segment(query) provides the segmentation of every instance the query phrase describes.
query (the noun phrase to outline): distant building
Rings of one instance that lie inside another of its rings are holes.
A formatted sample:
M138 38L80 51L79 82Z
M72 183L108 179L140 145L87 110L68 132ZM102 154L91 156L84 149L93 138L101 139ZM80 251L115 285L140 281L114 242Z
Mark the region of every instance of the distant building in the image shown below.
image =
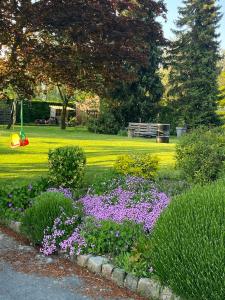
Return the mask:
M52 118L56 119L59 124L60 124L61 120L62 106L51 105L49 106L50 108L50 118ZM67 107L66 119L69 120L70 117L75 117L76 115L76 110L75 108Z

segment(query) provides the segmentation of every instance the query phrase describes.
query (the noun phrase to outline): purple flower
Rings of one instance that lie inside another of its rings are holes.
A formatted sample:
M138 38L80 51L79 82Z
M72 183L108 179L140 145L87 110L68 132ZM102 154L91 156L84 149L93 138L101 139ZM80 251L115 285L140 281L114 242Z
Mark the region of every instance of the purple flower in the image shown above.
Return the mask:
M166 194L160 192L155 189L152 183L144 179L135 177L127 177L125 186L118 186L109 193L102 195L92 195L88 194L79 200L84 206L84 210L86 214L95 218L98 220L111 220L120 223L126 220L134 221L135 223L142 224L146 231L150 231L153 229L154 225L161 213L168 205L170 201Z
M170 200L166 194L158 191L150 181L140 178L131 176L126 178L125 182L118 181L117 186L114 182L114 188L108 192L102 195L91 194L90 190L86 195L79 200L83 205L86 216L94 217L97 226L101 226L99 224L101 220L111 220L117 223L121 223L128 219L138 224L142 224L145 231L150 232L153 228L160 215L169 204ZM81 236L81 228L75 228L70 236L66 236L64 228L67 226L74 226L77 220L75 216L71 217L67 217L63 211L61 216L55 219L52 229L46 229L41 250L45 255L49 255L56 251L59 246L61 250L68 251L70 255L79 254L86 245L85 239ZM49 191L55 191L62 192L70 198L72 199L72 193L68 189L60 188L58 189L49 189ZM112 232L116 237L120 237L120 231ZM149 272L154 271L150 267ZM90 245L93 247L96 245Z
M52 229L50 231L50 228L46 228L45 232L44 233L44 237L42 242L42 246L40 250L45 256L50 255L54 253L58 248L64 252L68 251L71 256L75 254L78 255L86 244L85 239L81 236L79 227L75 228L71 235L67 236L65 230L60 228L65 228L65 226L70 226L74 224L76 220L76 216L72 217L66 217L66 216L65 212L62 212L60 216L55 219L54 222ZM59 240L61 241L59 244Z
M7 205L10 209L13 205L13 203L11 202L7 202Z
M118 231L116 231L115 236L118 237L120 236L120 232Z
M28 190L31 191L33 187L31 183L30 185L29 183Z

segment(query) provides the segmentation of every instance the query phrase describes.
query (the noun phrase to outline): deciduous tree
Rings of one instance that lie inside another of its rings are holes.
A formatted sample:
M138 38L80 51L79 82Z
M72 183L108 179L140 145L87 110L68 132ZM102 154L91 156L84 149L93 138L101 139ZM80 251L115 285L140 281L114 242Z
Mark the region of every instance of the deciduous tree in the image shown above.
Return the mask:
M113 85L121 81L133 81L138 70L147 63L150 49L149 43L163 40L162 27L156 20L156 16L162 16L165 12L163 1L147 0L128 0L124 1L116 0L51 0L47 1L41 0L37 1L25 0L2 0L0 10L0 44L6 51L8 71L4 85L9 83L9 81L22 91L21 95L31 96L33 92L32 79L40 81L48 78L57 85L68 86L73 89L90 90L102 94ZM150 11L154 17L146 18ZM4 84L2 78L0 84Z

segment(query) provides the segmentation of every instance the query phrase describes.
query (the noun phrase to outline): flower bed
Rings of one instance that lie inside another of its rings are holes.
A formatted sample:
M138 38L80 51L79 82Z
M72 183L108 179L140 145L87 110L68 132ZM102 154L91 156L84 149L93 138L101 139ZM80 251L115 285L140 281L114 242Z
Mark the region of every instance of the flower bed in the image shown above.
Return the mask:
M45 229L44 236L40 250L45 255L50 255L58 252L82 259L80 255L85 254L92 255L92 257L99 256L107 257L107 261L114 266L110 277L117 283L117 277L124 273L123 286L129 287L128 279L136 282L136 290L146 296L154 294L156 290L159 295L164 295L164 288L160 286L155 276L150 257L151 249L151 234L155 224L160 215L168 205L170 201L169 197L164 193L158 191L153 182L149 180L137 177L128 176L126 177L116 177L106 182L102 182L100 187L91 186L86 194L78 199L74 199L73 192L67 188L48 188L46 193L42 194L41 198L45 198L52 193L60 193L66 200L70 199L74 209L74 215L69 215L62 210L60 214L54 219L53 225ZM37 197L32 202L32 208L39 201L44 201ZM157 286L149 292L149 288L153 283ZM144 277L150 279L145 281ZM79 213L75 214L76 209Z
M83 220L77 227L77 217L67 217L64 212L56 219L52 228L46 230L42 245L41 251L46 255L50 255L58 250L66 251L71 255L83 253L91 253L99 255L108 255L115 263L131 272L135 275L140 275L151 276L153 272L149 259L150 243L150 235L155 223L164 209L165 209L171 200L163 193L158 191L152 182L148 180L136 177L120 177L105 184L105 193L97 194L95 189L91 188L86 195L74 202L74 205L82 204L84 212ZM73 200L72 195L68 190L58 188L58 192L62 193Z

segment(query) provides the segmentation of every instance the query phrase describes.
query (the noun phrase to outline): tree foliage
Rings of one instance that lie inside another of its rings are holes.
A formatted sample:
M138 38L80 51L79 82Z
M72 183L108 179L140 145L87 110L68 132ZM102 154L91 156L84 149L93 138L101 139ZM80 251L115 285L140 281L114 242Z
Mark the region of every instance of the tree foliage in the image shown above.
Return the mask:
M129 83L123 82L116 87L111 93L107 102L108 104L108 110L110 110L116 118L118 123L123 126L127 126L128 122L152 122L157 120L160 107L159 103L163 94L163 87L160 76L159 71L159 65L162 59L161 56L161 51L159 46L154 45L151 50L148 63L146 66L141 67L138 73L137 78L134 82Z
M196 126L200 124L218 124L218 118L215 112L217 107L217 102L219 99L219 93L217 81L219 73L218 69L219 51L219 46L217 30L218 25L221 15L215 0L204 1L202 0L184 0L183 7L179 8L179 18L177 22L176 39L172 44L169 54L169 64L171 65L170 80L170 95L178 102L178 114L183 117L184 121L191 126Z
M162 41L163 37L161 25L156 21L157 17L164 15L165 11L163 1L148 0L128 0L124 1L116 0L99 1L95 0L86 1L82 0L51 0L47 1L15 0L2 0L0 11L0 40L1 48L4 53L1 60L3 67L0 72L0 87L7 87L9 83L17 90L22 97L29 98L33 96L33 86L34 80L39 82L50 80L57 86L65 86L69 89L91 90L103 95L107 89L119 81L133 81L138 70L147 63L150 49L149 44ZM151 18L147 17L151 11Z
M225 52L224 50L222 54L223 56L223 60L221 62L221 72L219 76L218 83L219 81L219 88L221 95L221 99L219 103L219 106L223 108L225 108Z

